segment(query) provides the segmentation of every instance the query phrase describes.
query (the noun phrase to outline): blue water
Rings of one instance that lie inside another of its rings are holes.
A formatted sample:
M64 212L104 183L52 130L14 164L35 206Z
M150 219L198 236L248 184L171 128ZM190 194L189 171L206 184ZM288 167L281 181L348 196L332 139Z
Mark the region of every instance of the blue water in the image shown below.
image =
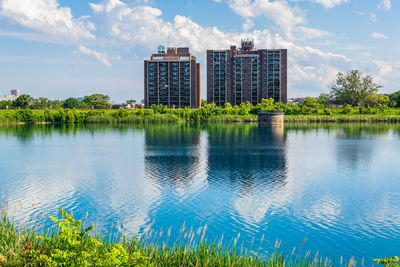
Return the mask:
M0 126L0 202L17 221L26 225L50 225L47 215L56 215L59 207L73 212L75 217L83 219L88 211L87 223L95 223L100 232L107 233L113 229L129 236L163 230L160 242L177 238L184 221L186 230L207 226L205 238L210 241L220 239L223 234L226 245L240 234L237 244L256 252L261 243L261 252L272 252L280 241L279 248L290 254L294 248L304 253L308 250L323 256L348 259L353 256L360 261L365 257L365 265L371 265L373 258L400 255L400 125L324 125L320 126L288 125L283 128L260 127L255 124L211 124L198 126L178 124L141 126L115 125L76 125ZM165 233L171 227L171 238Z

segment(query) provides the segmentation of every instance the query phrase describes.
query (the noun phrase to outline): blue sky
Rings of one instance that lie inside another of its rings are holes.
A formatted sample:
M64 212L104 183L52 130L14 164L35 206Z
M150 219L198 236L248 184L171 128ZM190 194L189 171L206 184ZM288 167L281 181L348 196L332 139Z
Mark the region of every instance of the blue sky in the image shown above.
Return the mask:
M202 65L202 98L206 97L205 49L225 49L234 44L238 44L241 38L254 38L257 48L288 48L288 97L315 96L327 91L337 72L345 72L356 68L367 74L373 75L376 81L383 85L382 92L389 93L400 89L400 1L380 0L148 0L0 0L0 94L6 94L12 89L19 89L35 97L43 96L53 99L63 99L70 96L78 97L95 93L109 94L114 102L143 98L143 60L149 57L159 44L170 46L189 46Z

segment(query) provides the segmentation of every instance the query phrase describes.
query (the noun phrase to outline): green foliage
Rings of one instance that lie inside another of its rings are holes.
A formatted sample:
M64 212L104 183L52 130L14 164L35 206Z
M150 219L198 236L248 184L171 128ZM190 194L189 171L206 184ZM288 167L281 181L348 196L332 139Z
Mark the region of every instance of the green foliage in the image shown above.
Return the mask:
M321 93L317 100L317 102L321 105L326 108L327 107L328 107L331 101L331 99L330 95L329 95L325 93Z
M390 108L387 104L387 97L383 96L377 95L379 104L375 107L371 104L354 108L350 105L328 108L319 103L319 100L314 98L306 98L299 106L292 103L274 103L273 99L264 99L254 107L248 102L243 103L239 106L232 107L228 102L224 107L217 107L214 103L206 104L198 109L181 108L175 109L171 109L163 105L154 105L149 109L125 110L126 109L112 110L81 110L60 108L55 110L46 109L42 110L16 110L0 111L0 123L12 123L16 122L31 123L45 122L48 123L128 123L179 122L195 122L250 121L256 121L258 111L263 110L283 110L287 119L291 121L290 116L294 116L296 120L300 116L319 116L319 120L326 121L336 120L335 117L342 119L342 116L350 116L347 120L360 121L360 116L371 115L377 116L374 120L381 120L384 116L384 120L397 121L400 116L400 109Z
M11 108L12 106L12 102L14 101L8 100L7 101L5 100L1 101L0 102L0 109L1 109Z
M35 109L42 109L49 108L51 104L51 100L50 102L49 99L42 97L37 98L39 99L35 99L33 100L31 106L30 104L30 108Z
M337 102L343 104L348 104L354 107L359 105L365 100L367 96L377 93L378 89L383 87L374 83L372 76L367 76L363 77L361 72L354 70L346 74L344 74L339 72L335 81L331 88L331 94L335 97Z
M383 95L379 94L370 94L372 95L369 95L363 100L362 104L367 107L377 108L380 107L386 106L388 105L390 100L388 96Z
M80 101L79 101L75 98L68 98L64 100L62 106L63 108L74 109L78 109L82 107L80 106L82 106Z
M110 98L109 96L101 94L92 94L94 95L86 96L84 97L82 102L86 104L89 108L93 107L95 109L109 109L111 108L111 104L109 104Z
M301 107L305 106L309 108L320 108L321 106L321 105L316 98L308 97L306 97L303 101L299 103L300 108Z
M374 261L380 264L382 264L386 267L400 267L400 258L396 256L392 256L394 257L388 258L386 257L382 259L374 259Z
M106 249L101 241L97 238L90 235L89 232L93 230L95 226L91 226L84 229L81 221L75 219L65 211L61 209L60 212L62 219L50 217L58 227L60 232L54 237L38 236L37 238L43 241L44 247L48 248L48 252L39 256L39 261L52 266L146 266L148 260L137 252L129 254L120 244L114 244L111 249Z
M14 102L13 100L12 106L14 107L26 109L33 103L33 99L30 95L24 94L22 95L20 95Z
M389 101L389 106L393 108L398 107L399 109L400 105L400 90L398 91L397 91L389 95L390 103Z

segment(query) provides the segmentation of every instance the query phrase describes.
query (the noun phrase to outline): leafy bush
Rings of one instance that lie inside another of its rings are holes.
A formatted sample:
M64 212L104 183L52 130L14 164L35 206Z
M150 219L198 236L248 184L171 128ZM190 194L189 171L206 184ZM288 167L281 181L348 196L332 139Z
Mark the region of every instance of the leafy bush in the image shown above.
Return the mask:
M374 261L380 264L382 264L386 267L400 267L400 258L396 256L394 256L390 258L377 259L374 259Z
M129 254L120 244L114 244L111 249L107 249L99 239L91 236L89 232L93 230L94 225L84 229L81 221L75 219L65 211L61 209L60 212L62 219L50 217L58 227L60 231L55 237L38 236L38 238L43 241L45 247L49 248L47 253L39 256L39 261L52 266L146 266L147 262L147 258L143 257L140 253L136 252Z

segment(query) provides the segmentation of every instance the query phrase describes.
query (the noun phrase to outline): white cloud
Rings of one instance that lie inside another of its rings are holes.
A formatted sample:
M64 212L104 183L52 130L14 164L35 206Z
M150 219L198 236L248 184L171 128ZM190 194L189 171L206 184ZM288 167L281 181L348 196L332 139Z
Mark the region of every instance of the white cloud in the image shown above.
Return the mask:
M391 9L391 1L389 0L382 0L382 1L378 6L378 8L383 10L387 11Z
M109 67L112 65L110 61L111 60L119 60L120 58L119 56L113 57L110 60L110 57L106 54L108 53L101 53L94 50L88 48L82 45L81 44L78 48L78 52L85 55L91 55L98 59L99 60L105 65Z
M94 24L89 21L87 16L76 18L72 16L70 8L60 6L57 0L17 0L0 0L0 16L8 21L35 31L43 33L48 37L49 36L66 40L96 39L93 33L96 28Z
M298 46L290 39L266 29L244 33L224 32L215 27L204 27L183 16L176 15L173 22L164 21L161 17L161 10L147 6L131 6L124 3L117 5L112 9L107 11L104 7L108 6L109 1L105 1L96 8L101 11L98 15L106 16L108 20L106 32L110 39L118 40L129 45L135 44L147 47L155 47L159 44L166 43L171 46L188 46L197 55L200 60L204 60L203 55L207 49L222 49L238 43L241 38L249 37L254 38L256 46L261 48L287 48L289 52L289 84L298 88L303 86L309 90L319 90L326 87L328 81L333 79L338 71L344 71L348 69L352 61L344 56L331 53L326 53L314 48ZM304 39L327 36L329 32L299 26L294 28L294 33Z
M363 16L367 16L371 22L376 22L377 20L376 14L374 13L368 13L360 11L359 11L354 12L358 15Z
M250 18L246 18L246 22L242 25L242 27L244 31L248 31L252 28L253 28L255 24L254 23Z
M260 16L264 16L274 22L279 28L281 33L288 37L292 38L292 32L293 28L300 24L304 24L307 22L304 11L297 7L291 7L287 2L283 1L256 0L225 0L231 9L236 13L241 16L245 18L252 18Z
M371 35L372 38L377 39L388 39L388 36L385 35L381 33L373 32Z
M313 0L317 3L321 4L326 8L332 8L337 5L339 5L343 3L347 3L351 1L349 0Z

